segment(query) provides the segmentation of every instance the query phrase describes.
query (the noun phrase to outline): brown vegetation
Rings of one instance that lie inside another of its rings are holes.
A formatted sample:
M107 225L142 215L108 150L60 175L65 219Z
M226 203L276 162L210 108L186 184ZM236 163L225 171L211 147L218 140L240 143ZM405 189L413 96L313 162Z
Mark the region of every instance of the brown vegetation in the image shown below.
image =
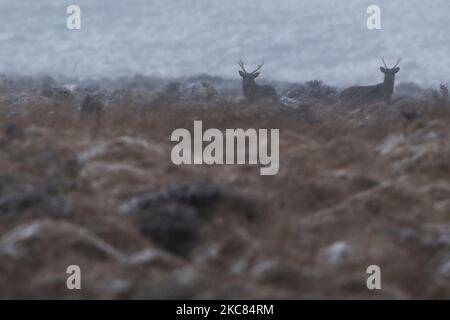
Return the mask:
M389 105L381 103L359 108L348 108L337 103L323 104L315 100L278 110L231 101L210 102L210 107L190 105L184 107L160 95L152 104L138 110L129 101L98 116L80 118L78 110L65 107L65 102L39 103L35 101L11 116L6 105L0 121L0 298L299 298L448 298L450 294L450 111L447 105L418 100L398 100ZM280 173L275 176L260 176L258 168L250 166L174 166L170 159L170 133L177 128L190 128L196 119L203 121L204 128L280 128ZM366 287L366 267L374 263L382 268L382 291L369 291ZM82 291L66 290L66 266L77 264L82 268Z

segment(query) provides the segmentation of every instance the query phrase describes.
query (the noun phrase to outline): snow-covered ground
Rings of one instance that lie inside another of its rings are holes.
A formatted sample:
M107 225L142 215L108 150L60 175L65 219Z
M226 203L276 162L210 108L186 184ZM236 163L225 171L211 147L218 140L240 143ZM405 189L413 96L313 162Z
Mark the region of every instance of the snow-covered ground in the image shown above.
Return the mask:
M127 76L139 74L161 77L172 77L205 73L231 78L238 77L236 62L241 56L250 66L264 59L266 63L261 77L279 80L300 81L319 79L334 85L378 82L383 76L378 70L381 55L394 63L398 55L403 57L398 81L414 81L423 85L435 85L450 81L449 0L398 0L392 1L370 0L169 0L19 0L0 0L0 73L29 75L49 74L90 78ZM77 3L82 8L82 28L79 32L66 30L66 6ZM369 31L366 27L367 6L378 3L382 9L382 30Z

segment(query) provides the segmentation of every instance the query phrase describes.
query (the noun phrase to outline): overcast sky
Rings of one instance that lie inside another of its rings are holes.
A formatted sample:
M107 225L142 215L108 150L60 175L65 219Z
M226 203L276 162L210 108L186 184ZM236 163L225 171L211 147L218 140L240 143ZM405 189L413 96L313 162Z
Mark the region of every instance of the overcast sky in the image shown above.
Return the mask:
M231 78L237 76L236 61L241 57L250 67L264 58L266 62L261 78L295 81L321 79L330 84L371 83L382 79L379 69L382 54L394 64L398 55L403 57L399 81L414 81L427 85L450 81L450 25L448 17L450 6L449 0L391 0L387 1L345 0L156 0L18 0L12 1L0 0L0 73L18 73L24 75L50 74L86 78L128 76L136 74L169 77L207 73ZM66 29L66 7L72 3L81 6L81 30L75 31ZM382 30L369 31L366 26L367 6L377 3L381 8Z

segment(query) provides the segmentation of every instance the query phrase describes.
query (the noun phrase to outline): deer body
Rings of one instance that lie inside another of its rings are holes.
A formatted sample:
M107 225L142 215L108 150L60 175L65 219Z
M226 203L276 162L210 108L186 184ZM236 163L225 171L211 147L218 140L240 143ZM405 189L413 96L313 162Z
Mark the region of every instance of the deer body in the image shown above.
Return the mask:
M245 70L244 65L240 60L239 65L243 71L239 71L240 76L244 79L242 85L244 97L250 102L254 102L255 101L264 99L265 100L270 100L274 103L278 103L278 96L275 89L271 86L265 85L258 85L255 80L259 75L258 70L262 68L263 64L259 65L255 71L249 73Z
M275 102L279 99L275 90L272 86L264 85L259 85L254 81L248 81L248 82L244 80L243 83L243 92L246 99L252 102L256 100L263 99L270 99Z
M400 63L400 58L396 65L392 68L388 68L383 58L384 67L379 68L384 74L384 82L376 85L368 86L355 86L348 88L341 92L340 97L342 100L363 103L369 103L379 101L390 101L394 91L395 77L396 73L401 69L396 66Z

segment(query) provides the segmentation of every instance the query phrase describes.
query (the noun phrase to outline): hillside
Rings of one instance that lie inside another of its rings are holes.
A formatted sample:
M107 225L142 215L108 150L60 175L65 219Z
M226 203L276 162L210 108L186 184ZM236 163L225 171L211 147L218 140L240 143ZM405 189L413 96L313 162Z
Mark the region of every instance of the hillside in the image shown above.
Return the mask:
M398 99L394 103L352 107L341 105L331 91L299 100L283 100L292 104L274 110L263 105L248 105L239 97L218 97L206 87L189 91L189 99L173 85L148 96L117 90L101 114L79 115L81 93L53 89L33 94L12 84L3 83L0 128L0 298L305 298L401 298L448 298L450 273L450 107L447 101L419 98ZM274 176L260 176L258 168L251 166L174 166L170 159L170 133L177 128L190 128L197 118L208 128L280 128L280 173ZM66 290L66 266L78 264L82 270L82 290L78 292ZM366 289L366 267L374 263L382 268L382 290L374 292Z

